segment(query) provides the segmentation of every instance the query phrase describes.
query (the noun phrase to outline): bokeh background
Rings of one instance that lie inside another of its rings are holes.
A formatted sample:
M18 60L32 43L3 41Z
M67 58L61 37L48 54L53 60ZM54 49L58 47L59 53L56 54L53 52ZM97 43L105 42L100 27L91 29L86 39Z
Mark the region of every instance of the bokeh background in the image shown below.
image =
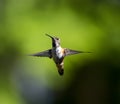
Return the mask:
M0 0L0 104L120 104L120 1L118 0ZM45 33L61 38L61 45L72 49L86 51L91 51L91 54L81 54L70 56L65 58L65 71L64 76L59 76L57 69L53 61L47 58L42 58L26 56L29 54L34 53L48 49L51 47L51 39L44 35Z

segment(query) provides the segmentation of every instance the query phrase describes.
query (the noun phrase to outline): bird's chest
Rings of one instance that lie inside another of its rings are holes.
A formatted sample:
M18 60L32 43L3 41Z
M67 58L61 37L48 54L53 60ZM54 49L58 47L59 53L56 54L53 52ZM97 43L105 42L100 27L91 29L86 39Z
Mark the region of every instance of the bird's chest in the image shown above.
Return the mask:
M63 52L63 49L60 47L57 48L52 50L52 54L54 62L57 64L59 63L59 64L63 61L64 57Z
M61 50L64 50L60 47L55 48L57 49L53 49L53 57L58 58L59 58L59 59L63 57L63 51Z

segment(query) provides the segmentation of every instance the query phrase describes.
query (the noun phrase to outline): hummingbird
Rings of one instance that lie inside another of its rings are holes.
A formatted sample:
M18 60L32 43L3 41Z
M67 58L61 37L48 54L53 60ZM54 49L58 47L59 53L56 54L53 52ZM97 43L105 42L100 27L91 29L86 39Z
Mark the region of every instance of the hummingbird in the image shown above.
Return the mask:
M52 48L44 51L33 54L30 55L32 56L43 57L47 57L51 59L52 57L53 59L53 60L55 63L58 70L58 73L61 75L65 74L64 73L64 58L69 55L72 55L82 53L90 53L92 52L87 52L74 50L66 48L62 48L60 44L60 38L51 36L52 35L46 34L44 34L52 39Z

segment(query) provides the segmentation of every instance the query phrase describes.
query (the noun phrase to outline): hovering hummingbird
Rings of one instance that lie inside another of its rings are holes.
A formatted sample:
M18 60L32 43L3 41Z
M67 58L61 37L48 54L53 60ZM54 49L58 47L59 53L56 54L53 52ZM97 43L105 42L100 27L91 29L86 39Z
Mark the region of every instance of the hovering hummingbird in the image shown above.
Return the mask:
M60 39L56 37L53 37L47 34L44 34L47 36L51 38L52 40L52 49L48 49L48 50L33 54L30 55L32 56L45 57L49 57L50 59L53 58L53 60L55 63L58 69L59 74L62 75L64 74L64 64L63 59L64 61L65 56L76 54L81 53L92 53L90 52L85 52L81 51L73 50L66 48L62 48L60 44Z

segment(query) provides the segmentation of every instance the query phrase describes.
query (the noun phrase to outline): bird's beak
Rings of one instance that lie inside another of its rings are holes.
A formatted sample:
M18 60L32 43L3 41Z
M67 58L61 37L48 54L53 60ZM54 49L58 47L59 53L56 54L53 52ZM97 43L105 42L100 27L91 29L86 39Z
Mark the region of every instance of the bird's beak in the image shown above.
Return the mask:
M53 39L55 38L47 34L44 34L47 36Z

